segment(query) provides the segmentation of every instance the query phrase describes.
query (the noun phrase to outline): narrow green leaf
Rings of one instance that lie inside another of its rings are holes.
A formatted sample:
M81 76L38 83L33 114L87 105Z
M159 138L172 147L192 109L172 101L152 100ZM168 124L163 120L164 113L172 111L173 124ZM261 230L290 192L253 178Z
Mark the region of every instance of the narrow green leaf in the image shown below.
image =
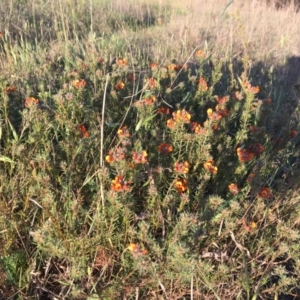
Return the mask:
M136 132L139 130L142 125L144 120L142 119L141 119L136 126L135 129Z
M19 138L16 131L15 130L13 126L9 120L8 121L9 125L11 130L13 134L14 139L16 142L20 139Z
M12 164L15 163L15 162L8 157L4 156L0 156L0 161L4 162L8 162Z

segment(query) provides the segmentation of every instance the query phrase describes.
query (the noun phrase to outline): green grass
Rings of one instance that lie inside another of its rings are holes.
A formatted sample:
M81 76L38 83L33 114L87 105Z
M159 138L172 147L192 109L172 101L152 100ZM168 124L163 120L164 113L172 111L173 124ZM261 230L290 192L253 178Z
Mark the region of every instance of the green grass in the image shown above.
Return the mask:
M198 1L187 4L176 2L112 1L78 1L56 0L46 4L42 1L22 1L6 0L0 12L5 17L0 22L2 35L0 42L0 291L5 299L281 299L293 299L299 297L300 262L299 247L300 200L299 195L300 170L299 149L299 78L297 74L298 57L295 48L298 42L296 14L291 7L278 12L264 4L219 1L217 7ZM272 36L266 35L267 28L280 25ZM257 20L262 20L262 15L275 16L257 26ZM293 28L285 24L292 19L296 21Z

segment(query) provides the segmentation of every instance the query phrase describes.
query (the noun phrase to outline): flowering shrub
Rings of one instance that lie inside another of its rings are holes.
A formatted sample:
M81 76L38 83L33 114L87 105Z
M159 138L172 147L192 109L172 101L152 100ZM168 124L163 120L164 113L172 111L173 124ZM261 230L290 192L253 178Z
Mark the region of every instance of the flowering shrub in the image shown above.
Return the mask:
M265 295L275 298L281 293L297 293L295 287L299 279L299 198L296 194L299 188L299 129L297 113L278 131L271 127L275 114L285 106L280 106L276 95L270 99L268 89L248 76L246 70L240 74L222 74L228 65L213 58L208 49L197 49L185 62L142 60L119 51L98 53L98 40L91 34L85 44L76 49L86 54L75 56L69 43L63 58L58 58L49 65L46 58L42 78L31 78L41 67L27 74L27 78L14 81L9 77L1 82L0 166L0 217L1 233L0 270L6 277L0 284L16 292L32 294L28 297L43 297L44 290L56 298L85 299L96 297L103 299L207 299L264 299ZM13 51L5 44L5 52ZM11 54L9 61L14 61L16 56ZM242 63L247 67L246 57Z

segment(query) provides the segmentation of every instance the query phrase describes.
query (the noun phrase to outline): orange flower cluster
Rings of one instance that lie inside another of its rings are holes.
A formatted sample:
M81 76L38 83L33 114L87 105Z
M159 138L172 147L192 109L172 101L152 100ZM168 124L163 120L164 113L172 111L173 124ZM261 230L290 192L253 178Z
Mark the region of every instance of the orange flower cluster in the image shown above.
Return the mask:
M227 95L228 96L219 97L221 96L216 96L216 101L221 105L223 105L229 101L230 97Z
M39 102L39 100L33 97L29 97L25 99L25 107L29 107L28 108L34 105L37 105Z
M159 107L157 111L158 113L163 114L170 114L170 109L165 107Z
M9 86L5 88L3 89L5 90L3 90L5 94L9 94L14 92L16 89L14 86Z
M87 129L86 123L85 125L84 123L82 124L76 125L76 129L80 132L82 138L86 138L90 137L90 133Z
M253 159L253 158L258 156L264 151L264 147L260 144L258 143L256 143L251 145L246 149L241 147L237 148L237 154L240 162L248 162Z
M152 96L149 96L144 99L138 101L134 103L134 106L138 107L145 106L143 105L148 106L149 106L154 104L156 100L156 97L154 95L150 95Z
M173 146L167 143L161 143L158 147L158 152L159 152L163 154L168 154L172 152L173 150Z
M108 163L117 162L123 160L125 157L125 149L120 147L118 147L114 149L109 151L109 153L105 158L105 159Z
M219 120L222 118L222 117L221 113L214 111L210 108L208 109L207 110L207 114L210 120L214 121Z
M236 195L240 192L241 189L237 186L238 185L234 183L230 183L228 187L231 194Z
M113 181L112 179L111 186L111 190L118 192L123 191L130 191L130 187L128 186L130 183L124 180L123 176L119 175L118 176L117 175Z
M175 123L173 119L168 119L167 122L167 127L171 129L173 129L175 127Z
M169 65L168 68L169 71L178 71L182 69L186 69L187 67L187 65L177 65L173 63Z
M251 85L248 81L244 81L243 84L245 88L247 91L252 93L255 94L259 93L260 89L259 86L253 87L255 86L251 86Z
M148 78L146 82L147 87L149 87L151 89L155 89L158 85L157 80L154 78Z
M123 81L119 81L115 86L116 91L117 90L121 90L125 88L125 83Z
M145 255L149 252L148 251L144 249L142 251L141 248L138 244L132 243L131 242L127 248L129 250L130 250L134 257L137 258L143 255Z
M204 92L208 90L208 86L206 81L205 79L201 77L198 82L198 90Z
M144 150L140 152L133 151L132 154L132 158L134 162L135 163L139 164L143 164L147 162L147 159L148 155L146 151Z
M118 59L116 59L116 64L120 66L126 66L127 64L127 62L125 58L121 59L116 58Z
M189 164L186 160L185 162L175 162L174 167L175 172L180 173L187 174L189 171Z
M128 126L125 126L119 129L118 130L117 132L118 136L122 138L125 137L127 138L131 136L127 127Z
M264 199L268 199L272 198L272 195L270 189L266 187L262 187L264 188L261 188L258 194L258 196Z
M230 111L226 108L224 108L219 104L218 104L215 109L216 109L217 114L221 115L221 117L225 117L228 116L229 112Z
M255 229L257 227L257 223L253 221L249 223L251 224L247 225L245 219L242 219L242 223L245 227L248 232L251 233L253 229Z
M190 127L191 131L197 133L195 134L203 135L207 133L207 130L205 128L201 127L201 125L200 124L196 122L192 122L190 125Z
M81 89L85 87L86 85L86 81L83 79L75 79L77 80L73 80L71 83L71 85L77 89Z
M203 164L205 170L209 171L210 173L215 174L217 173L218 169L214 164L214 161L213 160L209 160Z
M173 63L169 65L168 68L169 71L173 71L177 70L177 65Z
M180 194L186 191L187 191L188 187L188 183L187 179L183 178L183 179L178 178L174 183L174 185L177 190Z
M244 95L243 92L239 91L235 91L233 95L233 98L239 101L244 99Z
M238 149L237 147L237 152L238 158L240 162L248 162L253 159L254 156L253 153L250 152L246 149L244 149L240 147Z
M177 122L189 123L191 118L191 114L189 114L184 108L183 110L179 110L175 112L172 113L173 117L173 119L176 123Z
M190 123L191 115L187 111L183 109L184 110L179 110L175 112L172 113L173 117L173 119L168 119L167 122L167 127L170 127L168 128L173 129L177 123Z

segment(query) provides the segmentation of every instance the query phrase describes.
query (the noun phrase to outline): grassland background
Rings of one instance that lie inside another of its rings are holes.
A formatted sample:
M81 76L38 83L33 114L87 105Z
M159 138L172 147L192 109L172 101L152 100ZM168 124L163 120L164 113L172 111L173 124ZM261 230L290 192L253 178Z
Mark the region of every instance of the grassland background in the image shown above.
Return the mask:
M5 299L269 299L296 299L300 296L299 277L300 264L299 253L299 134L279 152L265 157L271 172L265 178L271 178L273 170L284 170L284 180L273 181L278 193L274 202L266 204L259 199L252 215L259 225L256 233L247 236L247 230L233 220L226 234L217 235L222 225L217 222L211 230L211 241L201 242L196 255L189 239L199 228L195 224L195 232L189 236L189 228L194 226L195 214L188 210L170 224L170 240L165 244L156 237L160 236L159 217L138 226L133 219L132 206L125 207L116 199L110 199L112 205L125 212L119 215L113 210L103 213L100 205L102 178L95 179L95 185L88 188L85 175L77 174L72 164L76 157L71 142L66 148L52 153L66 153L63 160L56 162L69 178L65 185L57 180L54 184L56 174L47 157L51 142L39 137L50 128L52 115L46 116L24 108L25 97L37 97L50 104L58 100L61 86L68 81L68 73L75 69L83 74L85 66L91 69L89 97L105 99L106 73L98 85L96 75L98 59L104 59L107 66L112 66L118 58L126 57L129 71L139 73L148 72L149 63L155 62L162 66L172 63L198 65L193 53L200 49L209 55L208 69L220 65L223 76L229 78L232 72L236 75L244 72L254 86L258 85L265 97L272 97L272 110L261 123L267 128L269 136L282 136L291 129L299 130L300 66L300 16L291 5L278 11L272 3L267 5L264 1L226 1L222 0L168 1L157 0L149 1L54 0L42 1L2 0L0 4L0 30L2 34L0 42L0 79L2 91L9 86L16 86L16 93L10 98L3 92L1 96L0 227L0 295ZM79 152L85 149L78 163L81 173L106 175L99 152L105 157L110 146L111 131L102 147L99 138L93 137L75 150ZM148 246L151 259L142 261L131 258L126 251L128 243L138 240ZM101 131L102 120L94 114L95 107L90 106L78 118L90 119L93 126ZM213 255L228 252L233 257L231 261L206 260L198 257L204 251ZM71 122L71 109L78 112L78 106L62 112L61 122ZM108 111L118 111L116 104L107 103ZM160 207L149 207L153 214L161 214ZM106 125L116 120L107 115ZM249 208L242 207L238 220ZM64 161L69 161L74 170L63 165ZM65 125L56 120L57 128L63 129ZM32 134L27 135L28 125L32 126ZM246 248L251 250L251 258L247 257ZM39 120L41 125L33 125L35 120ZM251 192L242 194L248 199ZM239 210L232 204L231 211ZM219 90L226 90L221 83ZM91 207L78 208L84 204ZM223 176L227 175L224 167Z

